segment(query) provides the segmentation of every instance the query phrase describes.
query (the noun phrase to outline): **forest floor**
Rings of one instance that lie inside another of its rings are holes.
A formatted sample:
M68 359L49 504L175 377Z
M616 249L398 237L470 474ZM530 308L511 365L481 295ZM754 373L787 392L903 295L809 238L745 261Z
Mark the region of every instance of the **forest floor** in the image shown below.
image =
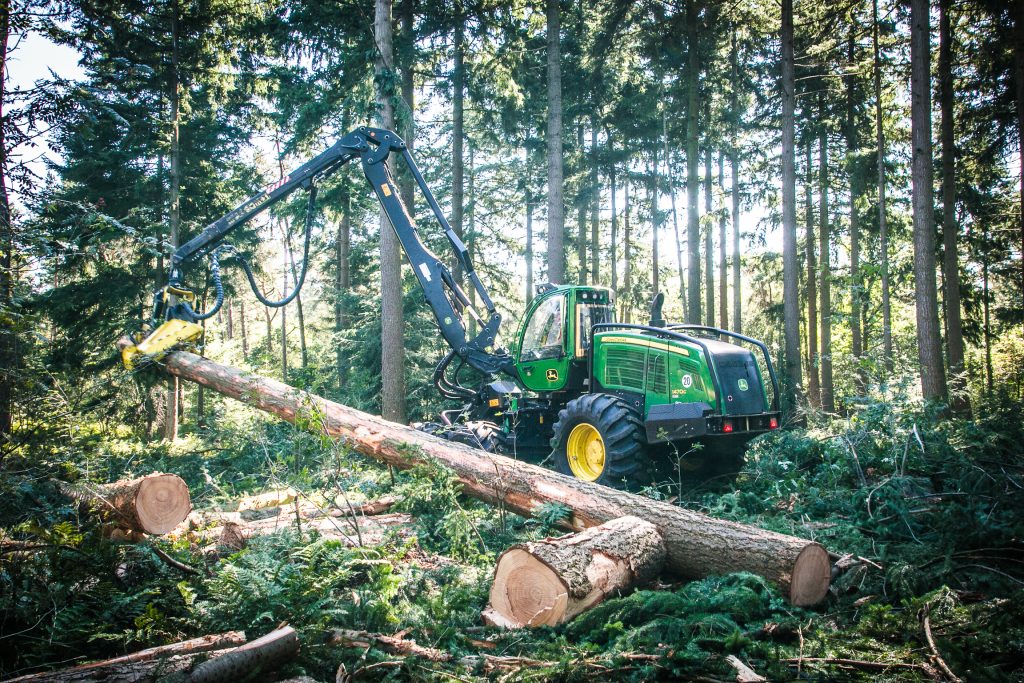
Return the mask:
M770 680L1024 680L1024 422L1013 403L975 406L975 421L944 419L899 398L859 404L849 417L811 416L810 426L767 435L753 444L743 471L735 478L694 481L681 477L647 493L706 513L816 540L838 555L844 568L824 602L812 609L793 608L764 580L749 573L657 585L606 602L559 628L502 632L480 624L497 555L514 542L557 534L554 525L565 511L552 507L530 520L461 497L451 474L424 467L395 473L327 441L227 402L216 404L217 425L169 444L140 441L131 431L105 422L40 425L22 449L7 457L0 481L0 544L19 542L19 551L0 554L0 678L109 657L177 640L235 629L260 637L285 621L299 631L302 651L279 672L281 679L304 674L316 680L564 680L737 679L729 654ZM195 509L189 530L138 544L104 540L102 527L58 492L58 480L105 482L154 471L174 472L188 481ZM425 656L400 655L372 634L392 635L430 649ZM243 544L224 531L227 521L261 528ZM378 514L349 514L364 501L394 501ZM356 641L330 637L338 628L367 632ZM169 564L155 549L196 571Z

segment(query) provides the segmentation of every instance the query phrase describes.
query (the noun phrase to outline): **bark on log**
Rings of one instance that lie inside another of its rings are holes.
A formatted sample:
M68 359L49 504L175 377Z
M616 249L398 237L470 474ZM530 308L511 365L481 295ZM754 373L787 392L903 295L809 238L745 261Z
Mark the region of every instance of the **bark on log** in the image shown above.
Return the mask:
M136 532L154 535L167 534L185 520L191 510L190 495L186 484L181 478L172 474L154 473L134 480L125 480L102 486L67 485L62 488L65 494L84 503L101 515L112 520L118 526Z
M58 671L36 673L8 680L8 683L23 682L39 683L48 681L66 683L81 681L100 681L143 680L158 670L162 673L170 673L187 669L193 658L200 654L245 644L245 633L241 631L232 631L220 634L211 635L143 650L116 658L85 664Z
M666 553L662 538L654 525L636 517L622 517L575 534L517 545L506 551L498 559L488 607L483 614L484 621L492 625L514 628L525 626L555 626L566 622L612 595L656 577L662 569Z
M257 671L265 673L272 670L299 651L299 638L291 626L284 626L260 638L232 650L219 657L204 662L195 667L189 678L190 683L226 683L241 680Z
M264 378L210 361L191 353L179 351L169 354L164 360L166 372L197 383L291 422L319 425L323 433L338 438L358 452L398 468L408 468L419 462L433 462L454 471L466 494L529 518L544 503L560 503L572 511L564 526L577 531L631 514L654 524L664 539L667 555L665 568L687 579L743 571L759 574L777 583L795 605L811 605L824 598L830 582L830 562L826 549L814 542L734 522L720 520L663 502L578 480L536 466L441 439Z

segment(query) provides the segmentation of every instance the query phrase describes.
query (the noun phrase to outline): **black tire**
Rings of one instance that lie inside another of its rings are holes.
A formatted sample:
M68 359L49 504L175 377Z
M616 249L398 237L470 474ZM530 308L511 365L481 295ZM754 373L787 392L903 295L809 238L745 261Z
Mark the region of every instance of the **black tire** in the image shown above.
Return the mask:
M588 424L598 431L604 446L604 468L594 482L600 484L617 488L636 489L653 483L645 446L643 424L639 415L623 400L607 394L586 394L571 401L560 411L553 429L554 435L551 441L552 457L556 471L571 476L577 477L570 465L567 449L570 434L579 425Z

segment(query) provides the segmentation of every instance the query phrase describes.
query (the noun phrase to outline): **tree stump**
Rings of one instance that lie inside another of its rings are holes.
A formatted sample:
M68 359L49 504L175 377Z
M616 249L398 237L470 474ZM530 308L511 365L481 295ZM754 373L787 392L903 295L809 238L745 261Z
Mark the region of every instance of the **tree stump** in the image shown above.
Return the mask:
M623 592L658 575L665 561L666 552L662 537L654 525L637 517L627 516L612 520L579 533L513 546L499 557L490 596L490 604L482 616L488 624L513 628L528 626L552 626L564 623L604 600L607 596Z

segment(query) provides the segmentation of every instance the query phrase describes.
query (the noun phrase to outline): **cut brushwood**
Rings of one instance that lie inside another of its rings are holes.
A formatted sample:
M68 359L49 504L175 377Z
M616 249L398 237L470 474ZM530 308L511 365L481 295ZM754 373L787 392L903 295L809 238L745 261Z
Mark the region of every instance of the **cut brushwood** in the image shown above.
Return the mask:
M37 673L12 679L7 683L22 682L40 683L46 681L69 683L80 681L132 681L145 680L157 672L168 673L187 669L197 655L214 651L226 651L230 648L245 644L245 633L239 630L206 636L167 645L150 648L116 658L84 664L58 671Z
M482 616L487 624L512 628L527 626L555 626L566 622L612 595L624 592L633 586L654 579L662 569L666 554L662 537L654 525L636 517L621 517L579 533L513 546L499 557L490 594L490 603Z
M65 494L80 501L90 509L109 520L118 527L139 533L161 535L168 533L185 520L191 509L191 501L187 486L181 478L172 474L154 473L137 479L121 481L102 486L70 484L61 487Z
M321 432L343 441L356 451L400 469L428 462L453 470L466 494L529 518L545 503L559 503L570 511L562 526L577 531L630 514L655 524L664 541L666 550L666 569L687 579L743 571L759 574L777 583L795 605L811 605L823 599L830 583L830 563L827 551L815 542L697 513L671 504L577 480L543 468L441 439L293 388L273 380L261 378L179 350L164 358L164 370L292 422L316 426Z

